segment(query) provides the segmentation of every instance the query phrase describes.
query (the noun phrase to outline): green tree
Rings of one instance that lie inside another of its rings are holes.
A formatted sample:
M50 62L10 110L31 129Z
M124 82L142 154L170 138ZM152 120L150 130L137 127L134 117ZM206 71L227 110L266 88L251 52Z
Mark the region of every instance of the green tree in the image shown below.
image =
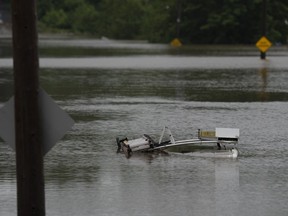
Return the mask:
M192 3L186 2L183 13L183 23L181 27L182 31L182 36L187 40L194 43L239 43L245 38L245 34L248 38L247 29L251 28L251 23L249 26L249 13L251 12L251 16L255 16L255 12L250 10L255 5L251 3L253 0L228 0L214 1L210 0L205 2L197 0ZM252 30L248 32L255 31L252 26ZM248 3L245 5L245 1Z
M175 37L175 27L172 20L171 11L173 11L173 7L175 3L175 0L169 0L165 1L147 1L145 5L145 13L141 27L141 32L142 36L150 41L155 42L163 41L161 42L167 42L172 39L173 35ZM174 31L173 29L174 26Z
M138 0L123 0L119 1L113 0L103 0L99 3L99 7L98 9L99 13L99 17L97 20L97 26L102 35L109 37L117 38L122 39L132 39L138 37L140 31L140 27L142 23L143 11L142 2Z
M97 12L93 6L89 4L81 4L80 6L76 7L76 9L72 12L71 13L71 21L72 31L75 32L86 33L97 34L97 28L96 21L98 17L98 13Z
M54 9L56 10L51 10L46 13L42 20L43 23L49 25L49 27L56 29L56 28L61 29L66 29L69 27L68 22L68 18L67 13L66 13L61 9Z
M147 39L152 42L168 42L177 36L186 43L225 44L248 44L255 43L261 36L262 0L195 0L191 1L187 0L93 0L39 0L38 7L38 14L40 26L44 29L55 29L69 31L79 33L88 33L98 36L104 36L119 39ZM267 37L273 42L287 43L288 31L288 0L267 0ZM6 2L10 0L2 0Z
M44 28L53 29L60 29L68 31L77 32L83 32L95 33L96 27L94 24L97 16L97 12L93 6L83 0L40 0L38 6L38 15L40 22L40 26Z
M246 44L255 43L261 35L262 21L262 0L221 0L215 1L209 0L203 1L199 0L195 0L192 2L188 1L184 2L181 29L181 36L183 39L193 43L219 43L224 44L239 43ZM268 1L267 24L267 35L270 40L286 43L288 26L287 24L288 16L287 10L288 4L287 0L276 0L272 1Z
M286 44L287 43L288 29L288 1L286 0L276 0L272 1L268 1L268 27L267 32L268 32L267 36L272 40L276 42L284 43Z

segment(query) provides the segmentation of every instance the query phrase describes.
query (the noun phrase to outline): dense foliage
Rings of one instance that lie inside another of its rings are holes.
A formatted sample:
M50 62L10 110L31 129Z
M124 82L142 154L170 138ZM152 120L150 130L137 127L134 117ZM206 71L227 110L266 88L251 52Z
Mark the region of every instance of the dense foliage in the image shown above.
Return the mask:
M262 17L262 3L264 0L168 0L38 0L38 9L39 29L42 31L63 31L77 33L86 33L99 37L104 36L109 38L122 39L147 39L153 42L166 42L176 37L187 43L199 43L226 44L239 43L246 44L253 43L261 37ZM267 0L267 37L274 42L286 43L288 32L288 0ZM1 0L5 2L10 0Z

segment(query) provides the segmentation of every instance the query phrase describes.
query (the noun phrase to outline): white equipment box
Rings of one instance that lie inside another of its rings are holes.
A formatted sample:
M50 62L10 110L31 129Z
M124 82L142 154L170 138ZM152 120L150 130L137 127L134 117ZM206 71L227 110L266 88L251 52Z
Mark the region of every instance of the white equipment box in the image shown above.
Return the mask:
M219 138L227 138L238 139L240 134L240 130L236 128L216 128L216 131L215 136Z

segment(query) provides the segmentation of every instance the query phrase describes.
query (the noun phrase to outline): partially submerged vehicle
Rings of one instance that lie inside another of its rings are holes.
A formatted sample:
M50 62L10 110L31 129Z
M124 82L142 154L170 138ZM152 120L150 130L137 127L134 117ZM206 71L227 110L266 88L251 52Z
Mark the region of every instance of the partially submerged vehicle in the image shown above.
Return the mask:
M236 146L238 143L240 132L240 130L236 128L216 128L215 131L206 131L198 129L197 137L189 139L181 140L175 140L169 128L168 127L164 127L158 142L153 140L149 135L145 134L139 138L130 140L126 137L122 139L116 138L118 148L117 151L118 153L123 152L127 158L130 158L134 152L152 152L159 151L167 153L170 152L176 152L185 153L197 151L209 153L211 155L218 157L225 157L238 158L239 152ZM168 135L168 139L164 140L164 135Z

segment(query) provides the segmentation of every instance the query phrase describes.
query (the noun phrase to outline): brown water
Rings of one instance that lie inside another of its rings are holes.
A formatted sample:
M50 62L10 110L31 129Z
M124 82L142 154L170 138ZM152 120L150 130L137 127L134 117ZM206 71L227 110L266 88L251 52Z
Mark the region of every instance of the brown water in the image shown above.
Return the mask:
M41 85L56 102L73 117L76 123L67 135L45 156L46 205L46 215L56 216L129 215L145 216L178 215L268 215L288 215L288 186L287 182L288 174L287 120L288 102L288 68L284 51L271 53L266 62L260 61L256 51L246 50L248 57L241 53L222 50L216 55L216 51L200 55L194 51L175 51L164 45L131 44L127 42L107 42L100 41L98 47L94 40L48 41L43 40L41 44L40 75ZM129 161L122 155L116 154L115 137L123 135L136 138L146 133L158 139L163 126L169 126L176 139L184 139L196 134L198 128L211 129L218 127L235 127L240 129L239 149L241 154L237 160L209 157L196 153L161 155L134 155ZM9 216L16 215L15 155L13 151L0 141L0 215ZM0 58L0 107L13 93L13 80L10 57L8 53ZM66 54L65 49L69 50L72 55ZM85 49L90 54L85 56ZM58 45L57 50L52 44ZM58 50L63 50L61 56ZM80 51L76 57L78 47Z

